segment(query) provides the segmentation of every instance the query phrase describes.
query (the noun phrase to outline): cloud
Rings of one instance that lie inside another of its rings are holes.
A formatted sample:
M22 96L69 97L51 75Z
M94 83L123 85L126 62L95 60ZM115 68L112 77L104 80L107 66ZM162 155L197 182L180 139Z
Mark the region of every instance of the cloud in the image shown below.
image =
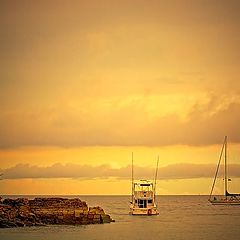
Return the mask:
M31 145L68 147L89 146L156 146L184 144L195 146L204 145L221 144L222 140L225 135L229 135L229 141L239 143L240 141L240 131L239 127L240 117L240 105L238 96L232 99L224 95L221 96L209 95L210 100L206 104L199 103L195 103L184 120L176 113L169 113L163 116L151 116L151 108L149 104L153 104L152 107L165 106L162 102L157 103L154 105L149 97L122 99L108 99L90 102L82 105L58 107L27 112L18 111L1 113L0 124L0 148L7 148Z
M101 1L93 0L91 1L77 1L56 5L55 1L23 4L0 1L0 11L3 19L0 23L2 36L1 43L0 118L0 148L11 148L31 145L68 147L87 146L137 145L148 146L156 146L182 144L193 145L207 145L220 143L224 135L229 135L231 141L240 143L240 131L238 125L240 118L240 102L234 100L223 106L230 99L233 92L240 97L239 71L240 55L239 45L240 27L239 1L218 1L218 6L208 1L160 1L123 1L118 2L107 0ZM194 103L199 93L206 94L212 90L216 93L207 104ZM188 115L185 111L192 107ZM188 118L183 120L182 115Z
M128 166L116 169L109 166L110 165L92 166L88 165L68 164L65 165L58 163L51 166L46 167L42 167L25 164L17 164L16 166L2 170L3 174L2 179L13 179L36 178L68 178L91 179L113 178L122 179L131 179L131 166ZM212 164L189 164L183 163L181 164L174 164L162 167L159 168L158 175L158 179L182 179L205 178L212 178L215 173L216 166ZM137 179L154 179L155 169L151 167L146 167L134 166L134 177ZM240 177L240 164L229 164L229 175L232 177ZM219 174L222 175L222 168Z

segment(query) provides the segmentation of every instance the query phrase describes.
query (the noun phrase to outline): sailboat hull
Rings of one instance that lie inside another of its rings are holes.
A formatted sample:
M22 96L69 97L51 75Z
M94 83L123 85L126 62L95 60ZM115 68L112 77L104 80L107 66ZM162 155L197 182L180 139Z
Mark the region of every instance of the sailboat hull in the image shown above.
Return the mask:
M209 202L213 205L240 205L240 200L236 200L232 201L234 200L228 200L225 199L221 200L210 200Z

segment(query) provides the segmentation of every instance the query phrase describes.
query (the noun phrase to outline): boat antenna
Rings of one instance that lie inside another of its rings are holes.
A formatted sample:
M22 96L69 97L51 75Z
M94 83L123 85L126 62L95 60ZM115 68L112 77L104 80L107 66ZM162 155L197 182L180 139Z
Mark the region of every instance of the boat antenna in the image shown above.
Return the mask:
M132 203L133 205L133 201L134 187L134 178L133 173L134 175L133 168L133 151L132 153Z
M224 170L225 174L224 178L225 182L225 196L227 200L227 181L228 183L227 174L227 136L225 136L225 172Z
M155 197L156 189L156 185L158 170L159 156L158 156L157 160L157 164L156 169L154 183L154 195Z
M219 168L223 153L224 147L225 149L226 139L226 135L224 139L224 140L220 154L218 163L217 168L216 170L214 179L211 190L209 197L209 201L211 198L212 194L216 181L217 176L218 174Z

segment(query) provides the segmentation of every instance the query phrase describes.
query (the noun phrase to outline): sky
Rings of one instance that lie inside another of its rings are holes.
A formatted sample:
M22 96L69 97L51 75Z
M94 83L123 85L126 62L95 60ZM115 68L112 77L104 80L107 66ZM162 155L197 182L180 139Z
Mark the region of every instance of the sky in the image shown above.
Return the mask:
M115 0L65 1L66 0L33 1L1 0L0 5L0 149L0 170L3 174L0 181L0 194L131 194L131 156L134 152L135 179L153 178L157 159L159 155L159 168L157 194L209 194L224 135L228 135L229 175L234 178L229 184L231 191L239 191L240 175L240 132L239 128L240 116L240 4L238 0L182 0L147 0L119 1ZM220 183L218 193L222 192Z

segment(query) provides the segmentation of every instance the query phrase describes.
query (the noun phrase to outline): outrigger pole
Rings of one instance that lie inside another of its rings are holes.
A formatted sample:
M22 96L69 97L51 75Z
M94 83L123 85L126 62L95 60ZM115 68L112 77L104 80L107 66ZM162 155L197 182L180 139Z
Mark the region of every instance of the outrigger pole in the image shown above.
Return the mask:
M158 170L159 156L158 156L157 160L157 164L156 169L154 183L154 197L156 193L156 185Z
M132 205L133 203L134 198L133 200L134 191L134 179L133 172L134 174L133 169L133 151L132 153Z
M227 200L227 191L228 193L227 187L228 183L227 168L227 136L225 136L225 168L224 175L225 187L225 191L224 195L225 193L225 197Z

